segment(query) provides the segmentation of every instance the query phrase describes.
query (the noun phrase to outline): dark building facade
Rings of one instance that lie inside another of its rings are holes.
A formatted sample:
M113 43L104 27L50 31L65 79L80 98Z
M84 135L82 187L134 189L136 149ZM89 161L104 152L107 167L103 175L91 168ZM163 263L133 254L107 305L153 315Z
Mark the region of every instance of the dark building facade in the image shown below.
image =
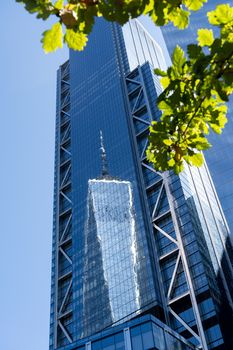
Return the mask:
M166 64L160 46L137 20L131 21L124 27L98 20L85 50L81 53L70 52L70 60L62 65L58 71L57 94L54 213L50 333L50 349L88 349L122 350L157 349L190 349L200 346L204 349L233 349L233 339L230 325L233 321L233 274L232 270L233 252L226 223L206 165L201 169L191 169L187 167L180 177L168 172L156 172L146 159L148 129L151 121L160 117L155 101L161 90L158 79L153 75L153 67L165 68ZM108 170L100 164L100 130L103 135L108 159Z
M228 121L221 136L211 133L209 137L210 143L214 146L204 154L212 177L231 232L233 232L233 140L232 136L233 132L233 120L232 116L233 112L233 99L232 97L228 106ZM190 20L190 24L188 28L184 30L179 30L170 24L162 28L162 30L167 47L171 56L176 45L178 45L186 51L187 45L196 42L197 34L197 30L200 28L210 28L207 17L207 12L214 10L216 6L223 3L227 3L233 6L233 1L231 0L225 2L220 0L209 0L198 12L192 12ZM212 27L216 35L218 30L217 27Z

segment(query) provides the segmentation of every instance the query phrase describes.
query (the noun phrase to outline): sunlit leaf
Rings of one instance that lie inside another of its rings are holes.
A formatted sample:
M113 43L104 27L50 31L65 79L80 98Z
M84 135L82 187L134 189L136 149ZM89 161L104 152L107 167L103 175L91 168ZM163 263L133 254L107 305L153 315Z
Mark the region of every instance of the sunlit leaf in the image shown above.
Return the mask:
M154 73L157 75L164 77L167 76L167 72L162 70L158 68L156 68L155 70L154 68Z
M233 7L232 7L228 4L220 4L222 5L218 5L214 11L212 11L207 14L210 24L215 25L221 25L226 24L231 21L233 20Z
M186 0L184 1L185 7L186 5L188 9L191 10L196 11L200 9L203 5L203 3L207 2L207 0Z
M184 29L188 26L189 20L189 12L182 9L182 8L178 8L174 10L173 11L171 15L170 14L170 19L173 21L174 25L180 29Z
M63 7L64 0L58 0L54 3L54 7L59 10L61 10Z
M88 38L87 40L87 35L81 32L76 32L72 29L67 29L66 33L64 37L64 41L67 43L68 47L74 50L82 51L86 45Z
M201 47L206 46L211 46L214 41L214 37L213 32L211 29L199 29L198 32L198 42Z
M45 31L43 34L42 40L41 40L43 45L42 45L45 52L46 53L52 52L58 49L58 48L62 48L63 44L62 39L63 39L62 26L60 23L55 23L50 30Z
M170 82L170 79L167 77L162 77L160 80L160 82L163 88L165 89L169 86Z
M177 45L175 49L174 50L172 57L173 66L172 67L175 74L180 75L182 73L182 69L183 65L186 61L185 54L184 56L184 51Z

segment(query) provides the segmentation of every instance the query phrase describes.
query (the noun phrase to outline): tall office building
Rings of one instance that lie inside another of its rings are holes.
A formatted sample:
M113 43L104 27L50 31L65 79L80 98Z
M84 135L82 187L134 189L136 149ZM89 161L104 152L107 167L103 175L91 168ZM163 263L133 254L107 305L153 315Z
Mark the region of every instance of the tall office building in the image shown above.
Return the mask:
M231 232L233 232L233 136L232 138L233 131L233 97L228 106L228 121L221 136L211 133L209 137L210 143L214 146L205 153L206 160L223 209ZM224 3L228 3L233 7L233 1L229 0L225 2L220 0L209 0L200 10L191 14L190 23L189 27L185 30L179 30L170 24L162 28L162 30L166 44L171 56L174 49L177 44L186 50L188 44L196 42L197 32L198 28L206 28L210 27L207 17L207 12L214 10L217 5ZM216 27L212 27L216 35L218 35L218 30Z
M153 75L153 67L165 68L166 63L160 46L137 20L131 21L124 27L98 19L86 49L81 53L70 52L70 59L58 69L57 95L54 212L50 339L50 349L73 350L91 350L192 349L196 348L230 350L233 346L233 337L231 327L233 319L233 251L225 221L207 167L200 169L191 169L187 167L180 177L168 172L156 172L145 158L150 121L161 117L155 101L161 90L158 79Z

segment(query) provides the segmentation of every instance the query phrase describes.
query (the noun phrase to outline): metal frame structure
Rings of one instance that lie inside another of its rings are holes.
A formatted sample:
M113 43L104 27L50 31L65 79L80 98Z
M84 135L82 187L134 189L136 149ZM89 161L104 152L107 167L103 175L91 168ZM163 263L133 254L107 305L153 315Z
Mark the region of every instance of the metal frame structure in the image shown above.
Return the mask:
M149 128L150 122L154 119L150 107L143 79L142 70L140 66L138 68L126 76L126 86L131 87L128 90L128 96L131 115L135 129L135 135L137 143L140 144L140 139L145 141L139 146L139 156L142 169L145 168L150 172L155 175L155 179L153 183L146 186L146 190L147 198L151 193L157 197L152 209L151 220L153 227L154 236L156 241L156 236L159 234L167 238L173 245L173 249L159 257L160 271L163 263L172 257L176 259L171 278L168 285L165 297L166 303L165 307L170 317L174 317L191 335L197 339L198 344L203 350L207 350L207 345L193 285L183 244L174 207L172 195L169 186L169 176L168 172L162 173L155 171L153 167L146 161L146 150L148 142L147 137L149 133ZM188 298L194 314L197 331L196 333L177 313L174 307L176 303L183 300L187 303ZM180 273L184 274L187 288L183 293L173 298L172 293L176 287L176 283ZM159 225L160 221L166 217L170 217L174 226L175 237L164 231ZM165 200L167 203L166 210L159 211ZM148 112L140 118L140 113L144 109ZM142 125L138 128L139 122ZM137 76L136 80L133 76Z
M71 184L71 142L70 131L71 127L70 112L70 84L69 63L68 61L60 67L60 77L58 90L60 95L60 104L58 112L58 116L59 120L58 125L58 147L57 151L58 165L57 198L57 226L56 238L57 243L56 252L56 275L55 298L54 342L55 348L60 346L61 340L65 338L65 343L73 343L72 334L69 332L67 324L72 323L72 309L71 305L72 299L72 261L71 257L72 239L72 202L71 195L72 191Z

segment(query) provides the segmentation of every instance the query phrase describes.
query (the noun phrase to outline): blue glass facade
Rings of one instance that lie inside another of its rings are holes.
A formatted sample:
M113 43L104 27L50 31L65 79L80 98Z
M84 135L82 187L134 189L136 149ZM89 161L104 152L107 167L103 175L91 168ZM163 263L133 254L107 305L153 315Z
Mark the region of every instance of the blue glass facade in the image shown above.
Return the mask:
M120 324L120 325L104 330L93 335L79 340L78 341L64 347L65 350L127 350L154 350L158 349L165 350L192 350L197 349L189 343L182 337L175 332L169 327L151 315L146 315L140 317Z
M221 136L212 133L209 138L210 142L214 146L206 152L205 157L218 194L225 215L231 232L233 232L233 151L233 140L232 136L233 130L233 120L232 116L233 110L233 98L228 107L228 122ZM207 12L213 10L218 5L225 2L218 0L210 0L197 12L192 13L189 27L185 30L179 30L170 24L162 28L162 30L167 47L170 54L171 55L174 49L177 44L185 50L188 44L196 42L197 32L198 28L207 28L209 25L206 14ZM233 1L229 0L228 3L233 7ZM217 28L213 28L215 32L217 32Z
M199 170L187 168L179 178L173 174L156 172L146 160L145 153L150 122L161 117L155 101L161 90L158 79L153 75L153 67L162 67L165 63L160 47L138 21L132 21L124 27L98 20L87 47L82 53L70 52L70 60L58 70L54 209L50 349L79 349L78 344L85 344L85 349L186 349L188 345L178 342L175 346L172 339L156 343L152 335L143 336L143 326L127 334L119 335L119 347L113 338L105 343L104 335L99 333L105 329L113 333L128 322L142 322L137 318L143 314L153 315L167 324L160 333L179 333L195 345L202 345L203 349L229 349L233 342L229 326L233 319L231 306L233 297L232 248L223 216L207 168ZM110 177L101 177L100 144L100 131L104 134ZM100 338L96 344L91 339L89 344L87 339L98 333Z

